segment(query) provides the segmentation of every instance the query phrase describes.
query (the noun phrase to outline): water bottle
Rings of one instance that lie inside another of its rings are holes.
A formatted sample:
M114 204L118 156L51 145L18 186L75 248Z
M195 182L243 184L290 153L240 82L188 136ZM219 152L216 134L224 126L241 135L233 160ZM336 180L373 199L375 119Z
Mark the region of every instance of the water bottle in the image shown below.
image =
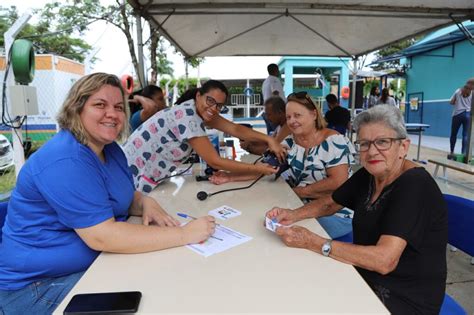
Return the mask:
M226 140L226 158L234 160L236 159L236 153L234 144L234 140Z

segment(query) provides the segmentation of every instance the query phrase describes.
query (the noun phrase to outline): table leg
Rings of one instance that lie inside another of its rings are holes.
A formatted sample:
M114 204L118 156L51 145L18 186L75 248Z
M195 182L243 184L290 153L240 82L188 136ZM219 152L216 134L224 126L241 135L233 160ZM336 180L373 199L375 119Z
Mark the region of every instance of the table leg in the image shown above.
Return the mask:
M435 168L435 170L433 176L435 178L436 178L438 173L439 167L438 163Z
M420 153L421 139L421 135L422 131L420 129L419 131L418 143L417 154L417 161L420 161Z

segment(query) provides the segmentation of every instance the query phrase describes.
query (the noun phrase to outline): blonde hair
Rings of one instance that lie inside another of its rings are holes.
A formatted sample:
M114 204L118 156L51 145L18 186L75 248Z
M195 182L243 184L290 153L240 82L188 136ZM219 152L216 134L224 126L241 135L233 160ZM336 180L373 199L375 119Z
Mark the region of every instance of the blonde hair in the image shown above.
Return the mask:
M88 138L88 134L83 125L80 116L85 104L91 95L95 94L99 90L106 85L110 85L119 89L121 93L126 116L122 130L120 132L117 140L124 140L128 135L130 127L129 126L129 109L124 90L118 77L114 75L105 73L94 73L80 78L71 88L57 116L57 120L60 128L70 131L80 143L87 145Z
M316 112L316 116L315 123L316 130L320 130L324 129L327 125L326 121L325 120L319 107L315 105L309 95L304 92L301 92L305 94L306 95L302 96L304 94L299 95L299 93L293 93L288 96L287 101L287 105L289 101L294 102L295 102L303 106L309 110L312 111L314 110Z

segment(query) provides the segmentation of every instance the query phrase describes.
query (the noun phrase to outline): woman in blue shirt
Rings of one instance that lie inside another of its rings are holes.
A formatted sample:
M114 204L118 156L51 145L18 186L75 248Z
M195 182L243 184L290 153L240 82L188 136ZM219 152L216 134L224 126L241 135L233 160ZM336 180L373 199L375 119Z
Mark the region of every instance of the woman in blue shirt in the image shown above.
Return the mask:
M101 251L120 253L136 253L152 251L203 241L214 232L215 223L212 217L199 218L182 227L153 200L134 190L132 178L127 166L127 161L121 149L115 141L123 137L129 128L124 93L120 81L116 76L103 73L96 73L81 78L71 89L58 116L60 131L28 160L20 172L15 190L12 194L3 231L3 240L0 246L0 314L38 314L51 313L75 284ZM124 222L129 215L142 215L144 225L135 225Z

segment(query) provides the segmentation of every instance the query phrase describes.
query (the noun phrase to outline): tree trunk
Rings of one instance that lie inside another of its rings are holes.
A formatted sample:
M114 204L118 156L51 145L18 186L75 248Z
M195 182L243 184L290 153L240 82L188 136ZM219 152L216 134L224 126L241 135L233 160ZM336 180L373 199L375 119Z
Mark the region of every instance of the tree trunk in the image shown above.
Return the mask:
M152 70L151 75L150 84L155 85L157 84L158 70L157 55L157 51L160 38L160 35L156 28L155 28L149 23L151 37L150 40L150 48L151 70Z
M127 14L125 5L124 5L120 7L120 12L123 22L123 26L122 30L125 35L126 36L130 54L135 71L138 77L140 72L137 58L136 53L134 47L134 42L130 29L130 25ZM145 83L138 80L140 84L140 88L143 88Z

